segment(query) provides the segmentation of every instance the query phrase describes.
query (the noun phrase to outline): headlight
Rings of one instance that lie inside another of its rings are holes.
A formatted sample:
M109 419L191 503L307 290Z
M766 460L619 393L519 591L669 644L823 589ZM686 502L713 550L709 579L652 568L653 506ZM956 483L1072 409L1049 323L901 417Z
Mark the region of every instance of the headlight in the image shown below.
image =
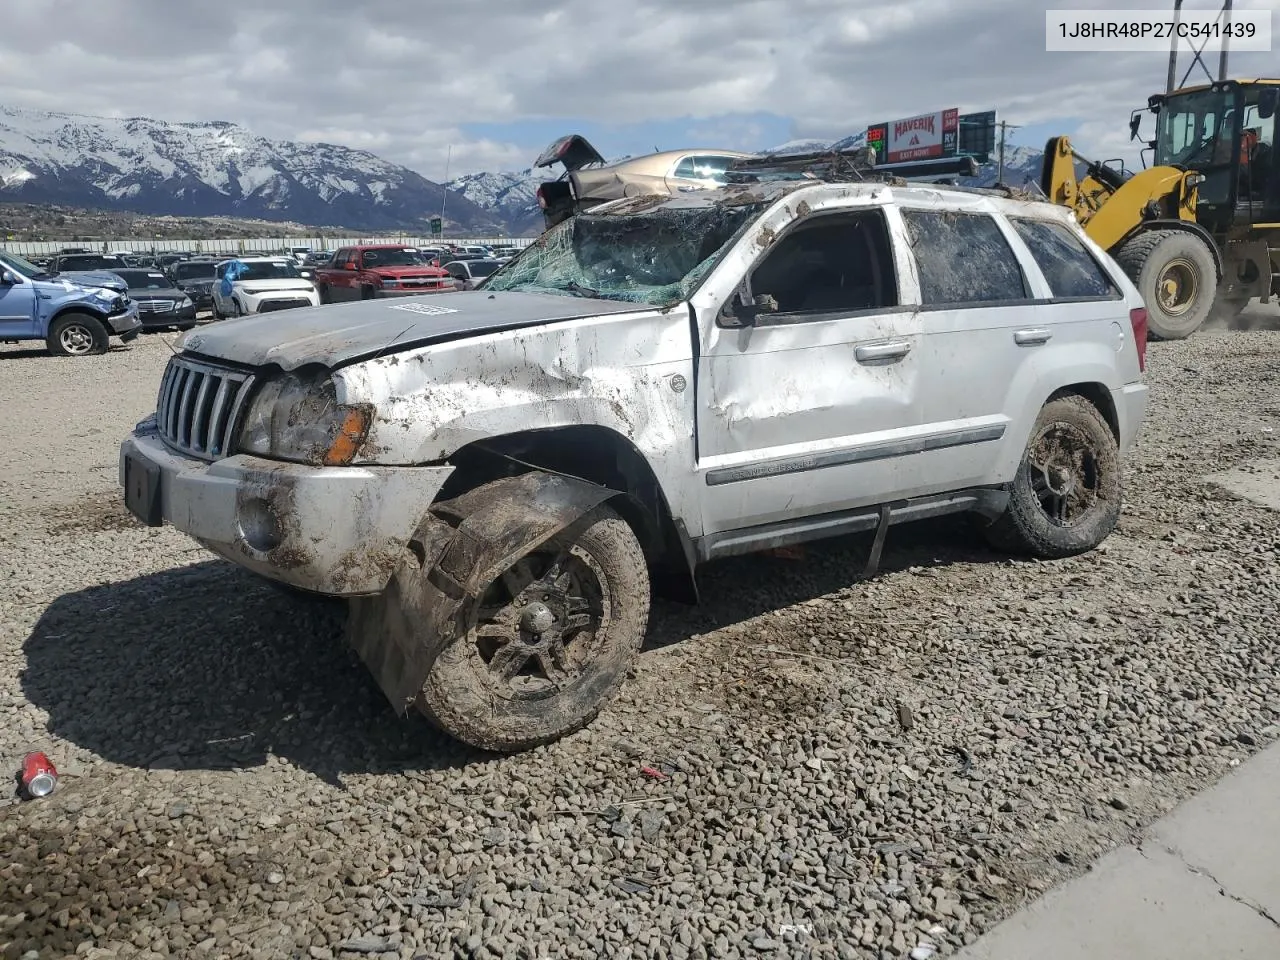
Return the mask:
M188 306L193 304L192 298L188 295L184 294L178 302L178 306L183 307Z
M370 404L338 404L335 385L328 375L306 377L291 373L265 383L252 403L240 435L238 449L242 452L267 457L316 465L337 466L350 464L366 437L376 409Z

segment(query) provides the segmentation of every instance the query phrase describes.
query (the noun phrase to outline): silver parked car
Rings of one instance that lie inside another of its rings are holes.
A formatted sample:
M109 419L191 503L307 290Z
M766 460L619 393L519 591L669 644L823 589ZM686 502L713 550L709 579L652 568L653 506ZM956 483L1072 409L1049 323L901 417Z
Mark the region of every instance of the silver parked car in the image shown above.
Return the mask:
M458 289L463 290L475 289L477 285L497 270L504 261L491 257L485 257L449 261L442 266L453 277Z
M709 560L858 531L874 531L871 571L891 524L968 511L1002 550L1055 559L1093 549L1113 531L1120 513L1122 463L1145 417L1145 307L1132 283L1060 206L958 189L794 180L611 201L559 224L475 291L254 317L189 333L161 380L157 409L121 445L120 476L126 506L147 525L171 523L223 558L279 583L350 601L349 638L397 710L418 709L458 739L490 750L519 750L556 739L588 723L617 689L640 649L655 591L696 601L696 569Z

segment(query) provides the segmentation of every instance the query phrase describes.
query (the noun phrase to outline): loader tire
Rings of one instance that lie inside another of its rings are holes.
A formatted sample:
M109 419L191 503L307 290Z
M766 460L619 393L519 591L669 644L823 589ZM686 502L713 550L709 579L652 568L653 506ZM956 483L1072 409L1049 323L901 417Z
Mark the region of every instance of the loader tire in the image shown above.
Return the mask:
M1156 230L1141 234L1126 242L1115 255L1115 259L1137 287L1148 309L1148 331L1152 340L1183 340L1199 329L1209 315L1216 297L1218 282L1213 253L1200 238L1190 232L1179 230Z

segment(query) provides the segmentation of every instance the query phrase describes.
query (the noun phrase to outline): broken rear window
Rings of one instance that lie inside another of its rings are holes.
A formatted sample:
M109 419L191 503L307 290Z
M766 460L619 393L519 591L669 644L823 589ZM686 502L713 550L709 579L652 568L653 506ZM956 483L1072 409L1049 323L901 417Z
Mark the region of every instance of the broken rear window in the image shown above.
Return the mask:
M607 215L580 214L550 230L521 256L491 276L483 288L487 291L518 291L580 296L664 306L687 298L741 230L768 205L760 202L725 205L688 205L660 206L638 212Z
M980 214L915 210L904 210L903 215L917 263L923 306L949 306L1025 299L1030 296L1021 268L1012 249L992 217Z

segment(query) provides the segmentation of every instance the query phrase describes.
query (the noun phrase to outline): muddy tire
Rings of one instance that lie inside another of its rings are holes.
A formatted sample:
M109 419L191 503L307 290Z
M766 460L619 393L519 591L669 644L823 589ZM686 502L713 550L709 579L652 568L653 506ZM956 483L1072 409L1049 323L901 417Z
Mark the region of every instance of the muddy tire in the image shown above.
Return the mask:
M1157 340L1183 340L1196 331L1208 317L1215 301L1218 285L1214 254L1200 238L1190 232L1179 230L1154 230L1137 236L1125 243L1115 255L1115 259L1137 287L1148 309L1148 327L1151 338Z
M460 633L436 660L415 704L428 720L452 736L477 748L500 752L516 752L554 741L586 726L616 692L630 670L642 644L648 623L650 586L644 554L630 526L609 507L600 506L524 557L482 592L480 601L462 613Z
M106 353L109 346L109 335L103 323L95 317L87 313L69 312L61 315L50 326L46 342L47 350L55 356L83 356Z
M1115 435L1095 406L1080 396L1065 396L1046 403L1037 419L1012 486L1007 510L984 531L990 544L998 549L1045 559L1058 559L1088 552L1103 542L1115 529L1121 509L1121 464Z

